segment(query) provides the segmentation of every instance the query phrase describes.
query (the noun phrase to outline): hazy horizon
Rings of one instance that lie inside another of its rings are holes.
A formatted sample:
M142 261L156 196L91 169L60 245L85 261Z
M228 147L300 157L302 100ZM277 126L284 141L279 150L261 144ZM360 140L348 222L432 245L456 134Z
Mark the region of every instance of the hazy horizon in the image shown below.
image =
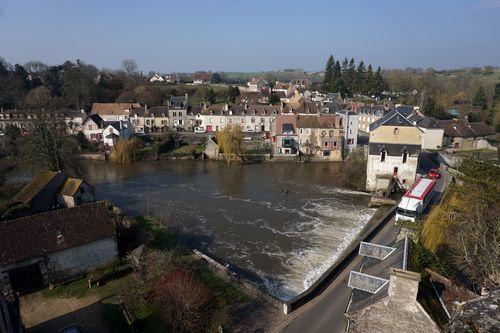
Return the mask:
M317 0L307 2L292 1L285 3L257 1L244 5L234 1L222 0L212 3L193 1L189 3L167 3L160 1L151 1L146 5L131 1L80 1L62 2L54 0L17 2L12 0L4 0L0 5L0 57L13 64L37 60L52 65L79 59L101 68L118 69L123 59L134 58L143 72L193 72L199 70L233 72L256 72L299 68L308 71L323 71L329 53L337 59L352 58L389 69L410 67L414 68L455 69L467 67L500 66L500 38L497 34L496 22L500 21L500 0L471 0L407 3L396 1L371 2L366 0L333 2Z

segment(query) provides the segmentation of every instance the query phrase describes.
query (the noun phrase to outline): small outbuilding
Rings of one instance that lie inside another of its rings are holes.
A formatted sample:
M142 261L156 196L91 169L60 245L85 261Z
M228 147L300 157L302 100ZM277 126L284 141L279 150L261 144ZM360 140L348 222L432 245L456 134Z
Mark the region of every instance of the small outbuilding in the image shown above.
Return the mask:
M116 223L103 201L75 207L55 210L43 213L6 221L0 222L0 292L6 292L13 291L21 293L27 293L41 288L49 284L77 277L87 271L107 264L117 259L118 255L116 236Z

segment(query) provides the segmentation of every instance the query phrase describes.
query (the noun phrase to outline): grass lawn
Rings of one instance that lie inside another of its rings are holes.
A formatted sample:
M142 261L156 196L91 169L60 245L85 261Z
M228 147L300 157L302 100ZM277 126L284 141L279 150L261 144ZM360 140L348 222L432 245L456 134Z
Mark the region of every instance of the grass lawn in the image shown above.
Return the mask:
M179 147L175 149L170 153L174 155L175 156L190 156L194 154L201 154L204 150L205 146L204 145L196 144L191 144L189 145L184 145Z

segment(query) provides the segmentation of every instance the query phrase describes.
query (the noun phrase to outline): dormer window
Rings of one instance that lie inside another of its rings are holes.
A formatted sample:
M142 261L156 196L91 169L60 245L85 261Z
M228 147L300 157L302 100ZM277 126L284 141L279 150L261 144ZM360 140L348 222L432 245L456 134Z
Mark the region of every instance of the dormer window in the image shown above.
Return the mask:
M273 110L273 115L276 115L277 113L277 111L275 110Z
M254 109L253 108L252 114L255 115L256 114L256 110Z
M393 133L394 135L398 135L399 133L399 128L394 128Z

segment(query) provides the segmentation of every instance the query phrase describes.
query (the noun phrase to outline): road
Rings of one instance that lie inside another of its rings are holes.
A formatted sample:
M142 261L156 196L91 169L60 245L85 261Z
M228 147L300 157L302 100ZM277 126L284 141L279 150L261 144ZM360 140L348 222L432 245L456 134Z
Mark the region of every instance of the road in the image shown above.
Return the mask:
M347 322L344 313L352 290L346 285L351 270L358 270L362 257L357 256L349 263L321 295L289 315L291 319L279 330L284 333L302 333L307 332L316 333L329 332L327 333L345 332ZM393 216L387 223L373 238L370 242L385 245L391 245L395 240L397 235L398 229L395 225Z

